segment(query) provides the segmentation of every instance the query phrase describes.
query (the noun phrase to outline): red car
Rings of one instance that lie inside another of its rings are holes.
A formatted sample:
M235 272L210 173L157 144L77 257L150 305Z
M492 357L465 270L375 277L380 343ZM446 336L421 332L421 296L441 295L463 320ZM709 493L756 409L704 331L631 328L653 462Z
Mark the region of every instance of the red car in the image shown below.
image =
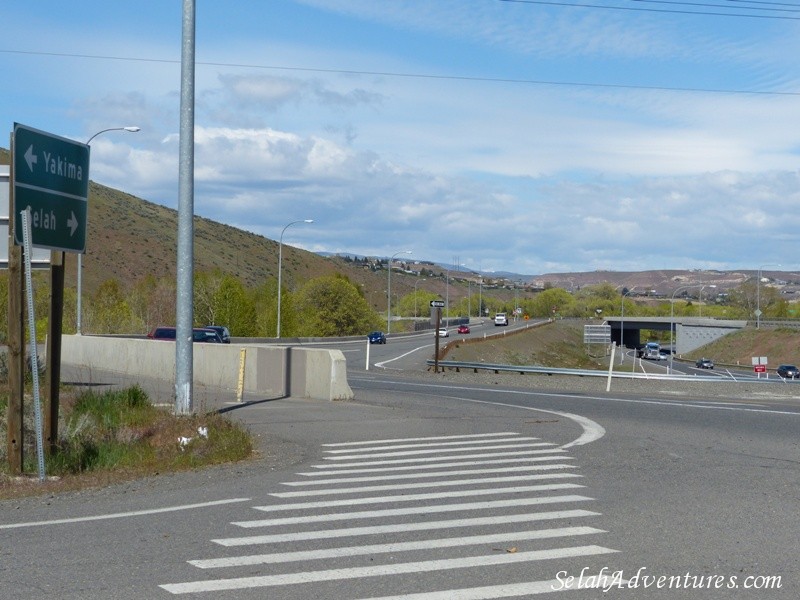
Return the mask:
M468 334L470 333L470 329L468 325L460 325L457 330L459 334Z

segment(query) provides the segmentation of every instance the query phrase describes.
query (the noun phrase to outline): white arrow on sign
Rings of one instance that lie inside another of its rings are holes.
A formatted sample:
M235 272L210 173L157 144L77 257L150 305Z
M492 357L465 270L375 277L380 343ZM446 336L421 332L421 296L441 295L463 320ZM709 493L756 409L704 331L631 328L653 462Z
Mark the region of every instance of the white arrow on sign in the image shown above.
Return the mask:
M28 165L30 170L33 171L33 165L38 163L38 158L33 150L32 144L27 150L24 155L24 157Z
M67 224L70 229L70 235L73 236L79 224L75 215L71 210L71 215L67 222Z

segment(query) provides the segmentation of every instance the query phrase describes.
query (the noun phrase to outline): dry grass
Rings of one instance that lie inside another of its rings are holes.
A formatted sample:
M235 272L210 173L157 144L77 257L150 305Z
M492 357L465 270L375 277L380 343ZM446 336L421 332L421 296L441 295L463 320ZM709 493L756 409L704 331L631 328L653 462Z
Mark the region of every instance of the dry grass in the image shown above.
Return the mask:
M583 340L583 331L584 321L561 320L539 327L535 327L520 333L469 344L451 343L446 359L467 362L481 362L492 364L555 366L566 368L585 368L589 369L602 367L602 360L588 355Z
M71 397L66 394L59 426L59 439L56 450L46 457L47 480L39 482L32 411L27 409L25 417L24 477L9 476L5 439L5 400L0 400L0 432L3 444L0 454L0 499L39 494L47 494L101 486L167 472L172 472L246 459L253 454L251 437L241 426L216 413L176 416L152 405L144 392L137 387L100 394L89 392ZM181 445L182 437L189 441Z
M583 342L583 326L589 322L562 320L517 334L469 344L452 343L446 360L470 362L483 362L491 364L534 365L568 368L606 368L608 363L603 357L592 357L588 355L586 346ZM693 360L703 357L710 358L720 365L752 365L752 357L767 357L771 368L781 364L800 364L800 330L792 328L750 328L728 335L712 343L686 354L682 358Z

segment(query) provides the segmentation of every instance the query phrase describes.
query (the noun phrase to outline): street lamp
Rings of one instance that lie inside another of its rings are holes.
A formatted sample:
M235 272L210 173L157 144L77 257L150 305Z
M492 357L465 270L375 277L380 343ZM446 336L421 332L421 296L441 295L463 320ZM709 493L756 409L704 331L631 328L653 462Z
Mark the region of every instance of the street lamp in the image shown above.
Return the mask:
M769 266L775 266L779 267L782 265L773 263L771 264L767 264L760 266L758 270L757 289L757 307L756 311L757 323L757 329L761 328L760 327L760 318L761 314L760 305L760 285L762 277L762 268Z
M678 291L685 289L690 289L696 287L703 287L700 285L690 285L678 287L673 293L671 300L670 332L670 345L671 343L668 373L672 373L673 361L673 357L676 350L674 331L674 299Z
M624 347L625 349L624 340L624 300L626 296L630 294L634 290L636 286L626 291L622 294L621 301L621 310L620 333L620 364L622 364L624 356Z
M705 287L714 288L718 287L714 284L709 284L711 285L703 285L700 289L698 298L699 300L699 316L702 316L702 292Z
M414 285L414 293L415 307L414 316L418 318L417 305L417 285L421 282L427 281L425 280L427 279L422 279L417 281L416 281Z
M82 335L82 302L81 298L82 294L82 259L83 253L78 253L77 258L77 296L76 319L76 330L78 335ZM86 141L87 147L95 137L106 132L113 131L140 132L140 127L136 126L119 127L109 128L99 131L93 135Z
M281 336L281 291L282 281L281 277L282 265L282 241L284 233L290 226L301 223L313 223L314 219L307 219L303 220L299 220L288 223L282 230L279 240L279 251L278 274L277 307L277 314L276 337L278 340Z
M391 333L390 332L391 308L391 277L392 265L394 258L400 254L412 254L412 250L408 250L404 251L400 251L392 255L389 260L388 265L388 277L387 300L387 334Z

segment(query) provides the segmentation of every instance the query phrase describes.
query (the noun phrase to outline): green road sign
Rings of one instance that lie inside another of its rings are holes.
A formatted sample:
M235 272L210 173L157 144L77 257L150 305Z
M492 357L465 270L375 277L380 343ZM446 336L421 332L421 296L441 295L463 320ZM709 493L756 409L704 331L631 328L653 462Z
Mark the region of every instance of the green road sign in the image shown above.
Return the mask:
M15 123L12 160L14 181L15 244L22 245L22 224L20 212L29 206L31 213L31 246L63 251L84 253L86 244L87 205L89 182L89 149L88 145Z

